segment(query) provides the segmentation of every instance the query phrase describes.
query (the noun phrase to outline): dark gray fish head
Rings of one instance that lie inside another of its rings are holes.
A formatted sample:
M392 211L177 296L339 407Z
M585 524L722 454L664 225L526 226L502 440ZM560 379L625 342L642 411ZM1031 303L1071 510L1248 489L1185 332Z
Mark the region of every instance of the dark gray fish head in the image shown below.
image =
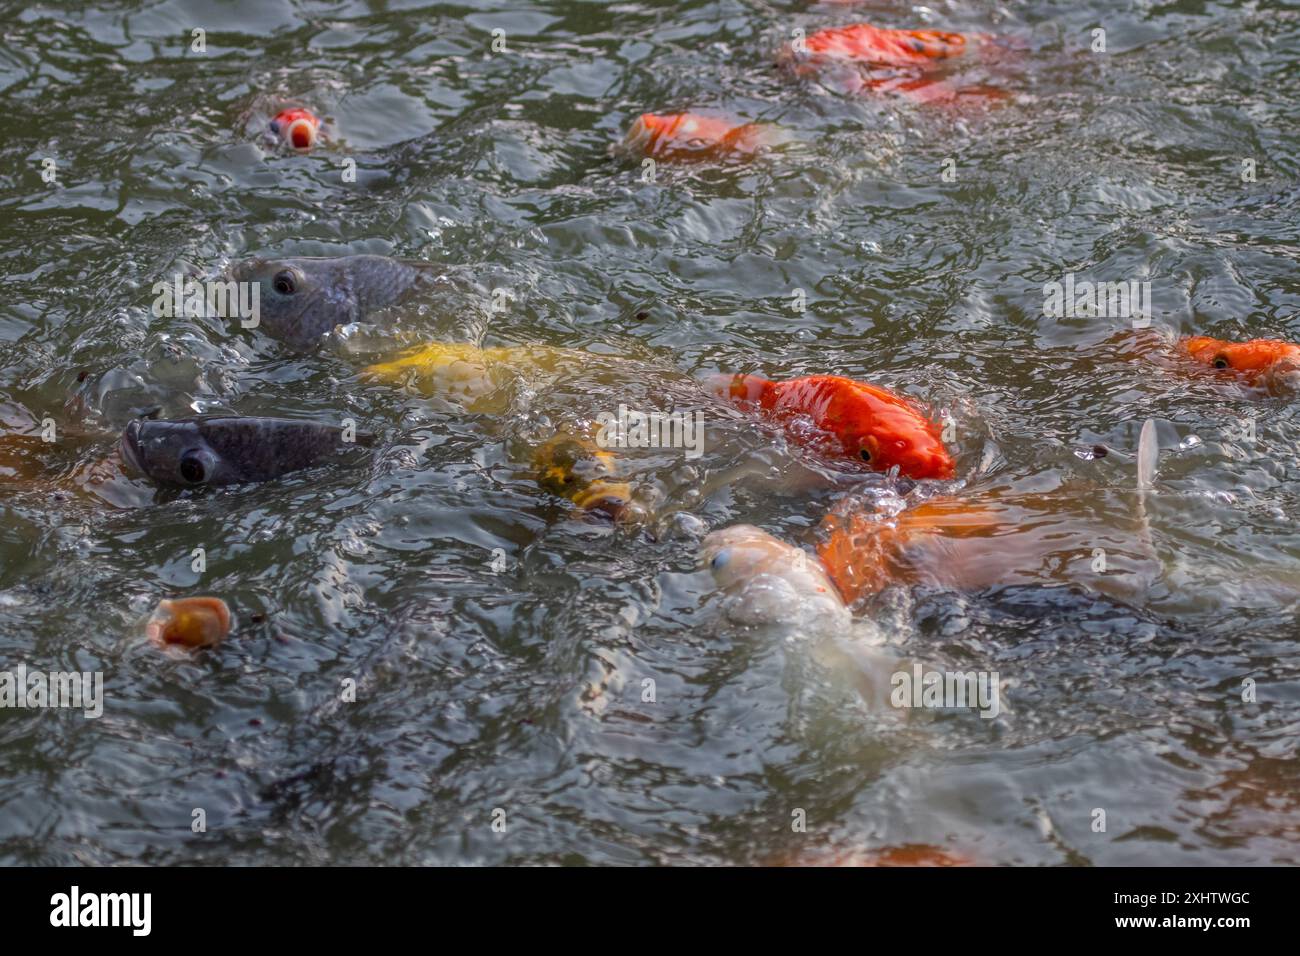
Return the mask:
M373 444L373 436L358 432L354 436L340 427L287 419L213 416L174 420L133 420L122 433L119 447L122 458L129 468L160 484L192 488L269 480L316 464L356 446Z
M401 301L430 272L427 264L374 255L358 255L334 258L253 258L232 264L227 270L227 276L237 282L257 284L259 326L270 335L300 349L308 349L336 326L364 320L371 314Z

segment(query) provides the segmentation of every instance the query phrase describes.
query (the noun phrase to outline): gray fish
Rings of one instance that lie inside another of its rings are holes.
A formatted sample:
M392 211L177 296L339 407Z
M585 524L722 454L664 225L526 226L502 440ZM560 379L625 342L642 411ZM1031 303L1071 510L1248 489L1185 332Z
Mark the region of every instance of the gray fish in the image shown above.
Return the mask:
M345 429L306 421L253 417L204 416L173 420L138 419L127 425L118 444L123 459L129 467L159 484L193 487L264 481L311 466L351 447L373 445L373 435L357 433L353 442L344 441Z
M227 277L239 282L256 282L259 286L259 324L270 335L298 349L308 349L336 326L363 320L372 313L398 303L422 281L432 278L432 267L426 263L374 255L357 255L332 258L301 257L278 259L252 258L231 265L227 270Z

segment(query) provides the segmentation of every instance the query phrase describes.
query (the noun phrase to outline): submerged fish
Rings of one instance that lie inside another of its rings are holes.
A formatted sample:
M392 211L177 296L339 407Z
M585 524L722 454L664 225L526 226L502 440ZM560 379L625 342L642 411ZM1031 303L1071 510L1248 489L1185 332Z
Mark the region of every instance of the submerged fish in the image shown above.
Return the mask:
M932 499L892 517L851 508L835 509L823 519L818 555L847 604L854 606L892 585L927 586L973 591L1012 585L1075 584L1129 603L1138 600L1160 576L1161 566L1149 549L1131 492L1094 497L1087 509L1077 507L1084 494L1074 488L1052 493L1010 493L994 488L974 496Z
M364 377L411 386L423 394L453 402L471 413L501 413L508 407L508 387L521 378L548 378L589 369L596 362L611 365L630 364L627 360L570 349L540 345L481 347L466 343L429 343L406 350L393 358L367 367L361 372Z
M715 394L743 408L755 409L783 427L790 438L829 456L861 463L880 472L897 466L900 475L916 479L946 479L954 476L955 462L941 440L939 429L910 401L881 388L840 376L812 375L778 383L753 375L722 375L709 380Z
M270 122L270 132L295 149L307 150L316 144L320 131L320 120L306 108L290 108L280 112Z
M982 37L968 37L960 33L932 30L907 30L880 28L864 23L820 30L808 36L804 41L807 51L814 56L887 66L931 66L934 62L962 55L981 41Z
M258 319L268 334L300 349L309 349L336 326L364 320L373 313L403 301L423 282L432 278L430 264L375 255L358 255L339 257L251 258L231 265L226 272L231 280L258 284Z
M1237 342L1202 336L1176 337L1169 329L1153 328L1125 331L1105 340L1101 346L1109 356L1151 362L1173 371L1198 370L1208 367L1220 374L1252 386L1285 391L1300 388L1300 344L1277 339L1253 339Z
M187 487L200 487L269 480L316 464L349 449L373 444L373 436L330 425L278 418L204 416L187 419L171 420L136 419L125 428L118 446L127 467L160 484Z
M755 123L738 124L728 120L688 112L669 114L643 113L632 125L622 144L625 150L658 159L675 160L734 158L750 158L763 147L775 145L782 140L779 131L770 125Z
M551 438L536 449L532 457L534 473L539 485L547 492L566 498L583 511L601 513L620 521L629 517L633 488L630 483L618 481L618 465L612 454L583 435L562 434Z
M389 360L369 366L361 373L368 378L406 384L427 395L448 401L473 414L501 414L510 407L510 386L521 379L546 380L568 373L589 370L597 362L610 365L631 364L625 360L568 349L540 345L481 347L465 343L428 343L408 350ZM561 432L534 449L530 456L533 475L544 490L570 500L581 510L603 513L620 521L640 515L632 501L633 485L619 479L616 457L581 430Z
M895 93L916 101L930 103L954 101L963 97L976 97L987 100L1008 97L1007 91L983 85L957 86L934 74L937 68L974 50L987 48L992 37L934 30L903 30L882 28L860 23L817 31L803 40L801 50L792 44L783 50L780 61L794 65L795 72L802 75L827 73L827 67L848 66L853 70L835 78L846 92Z

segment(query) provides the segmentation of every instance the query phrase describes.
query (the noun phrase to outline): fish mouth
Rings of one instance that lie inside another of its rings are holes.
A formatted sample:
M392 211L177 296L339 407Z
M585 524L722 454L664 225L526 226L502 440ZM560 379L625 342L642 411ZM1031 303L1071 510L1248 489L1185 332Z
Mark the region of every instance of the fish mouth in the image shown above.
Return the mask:
M147 473L143 466L139 443L139 435L142 423L138 420L133 420L125 427L118 444L119 454L129 470L144 477Z
M616 522L623 520L629 513L632 491L631 485L627 483L620 483L597 480L585 489L572 497L573 503L580 509L589 513L601 514Z

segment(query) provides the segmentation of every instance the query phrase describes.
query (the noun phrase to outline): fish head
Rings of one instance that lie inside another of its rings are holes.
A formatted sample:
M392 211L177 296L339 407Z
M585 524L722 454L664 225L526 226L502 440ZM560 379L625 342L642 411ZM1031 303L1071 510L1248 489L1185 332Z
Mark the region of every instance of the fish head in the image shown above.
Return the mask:
M251 283L256 287L258 320L269 334L299 348L308 348L337 326L363 320L372 312L397 303L416 285L423 273L419 265L379 255L356 255L340 257L251 258L232 264L226 274L239 283Z
M617 466L613 456L586 437L563 433L550 439L537 449L533 456L533 463L539 485L545 490L570 500L581 510L606 515L616 521L630 515L632 484L617 480Z
M154 642L163 645L177 645L193 649L211 647L221 642L230 631L231 615L225 601L215 597L193 597L161 601L146 626L146 635Z
M294 149L307 150L314 146L319 135L320 120L306 108L290 108L282 111L272 119L269 127L271 134L281 139Z
M200 423L194 420L168 421L137 419L127 425L118 444L121 455L128 468L158 483L192 488L238 480L237 474L210 445L203 435Z
M810 376L776 385L772 408L780 419L803 414L837 440L829 444L836 457L857 461L876 471L886 471L896 467L900 475L915 479L948 479L955 475L955 461L943 443L938 427L907 399L876 386L837 376Z
M1300 380L1300 345L1279 340L1257 339L1240 342L1232 342L1205 337L1193 337L1183 341L1184 348L1195 361L1216 369L1234 371L1251 380L1286 384Z
M272 418L215 415L173 420L135 420L125 429L120 444L122 457L130 468L161 484L190 488L270 480L312 466L351 447L368 447L374 444L374 435L309 421Z
M752 525L736 525L708 533L701 543L700 563L710 571L718 587L736 599L735 607L749 623L784 621L797 622L805 620L807 615L829 613L838 618L848 616L843 601L817 557Z

